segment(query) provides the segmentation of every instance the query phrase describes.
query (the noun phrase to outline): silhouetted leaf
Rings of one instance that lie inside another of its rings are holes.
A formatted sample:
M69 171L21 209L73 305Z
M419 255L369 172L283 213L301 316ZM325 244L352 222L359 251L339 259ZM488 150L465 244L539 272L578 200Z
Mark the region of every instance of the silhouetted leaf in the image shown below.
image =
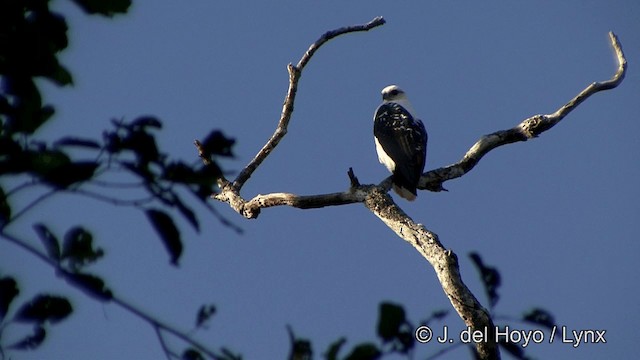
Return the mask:
M129 136L125 138L123 143L125 147L135 153L139 162L145 164L151 162L160 162L160 154L154 136L142 129L130 133Z
M147 164L151 162L156 162L160 163L160 154L154 137L151 133L147 132L147 128L152 128L159 127L160 123L156 118L145 117L134 120L133 125L125 123L121 121L112 120L113 125L117 128L115 132L108 132L104 134L105 148L108 152L115 154L127 150L131 151L136 155L138 163L143 164Z
M293 331L291 326L287 325L287 330L289 337L290 343L291 348L288 360L312 360L312 351L311 342L306 339L296 337Z
M169 163L163 170L162 178L170 181L180 183L191 183L195 181L196 177L195 171L187 164L181 161Z
M5 92L12 96L12 101L7 105L11 108L7 112L11 116L7 116L7 120L3 127L9 133L23 133L30 134L37 130L48 118L43 112L41 95L33 80L29 77L6 77L3 83ZM21 63L21 67L29 67L26 61L23 66L21 58L13 60ZM24 69L24 71L30 72L32 69ZM24 39L26 43L30 39Z
M65 279L72 284L84 291L89 295L101 301L110 301L113 297L113 293L105 285L104 281L100 278L94 275L64 271Z
M547 311L543 309L538 308L534 308L528 312L523 315L523 320L529 322L546 327L547 328L552 329L556 324L555 320L553 315Z
M527 360L529 359L524 353L524 349L517 343L507 341L506 342L502 336L499 341L499 345L506 351L510 354L517 359L523 360ZM501 329L502 332L505 329Z
M74 137L63 137L54 143L54 146L67 146L87 148L94 149L99 149L101 148L100 144L96 141L89 139L85 139Z
M64 164L51 170L41 176L43 180L52 185L62 188L66 188L75 183L86 181L92 178L99 164L92 161L81 161Z
M202 305L199 309L197 316L196 323L196 327L200 328L201 327L215 314L216 310L216 309L215 305L211 304L207 305Z
M344 360L375 360L381 358L382 354L380 350L378 349L376 345L369 343L364 343L355 347L351 353Z
M326 360L338 360L338 354L343 345L345 344L347 340L343 337L332 343L324 355Z
M16 319L20 321L42 323L46 321L57 322L67 317L72 311L72 307L70 303L66 298L50 295L37 295L34 299L22 306L17 312Z
M178 265L178 261L182 253L183 247L179 231L170 216L161 210L151 209L146 211L147 217L158 234L159 235L171 257L171 263L177 266Z
M233 157L232 147L235 143L235 139L231 138L227 138L220 130L212 130L202 142L202 148L206 157L210 157L212 155L217 155L222 156Z
M492 308L496 305L499 300L499 296L497 291L501 284L501 278L499 273L497 269L493 267L487 266L484 264L479 254L473 252L469 254L472 261L476 267L480 274L490 303L490 307Z
M447 310L435 310L437 311L433 311L429 317L421 322L422 325L428 325L431 321L436 320L441 320L448 315L449 311Z
M33 224L33 227L41 241L43 243L49 257L57 262L61 257L60 248L58 240L53 234L45 225L41 223Z
M198 195L203 199L208 199L214 191L214 186L218 178L222 175L222 171L216 162L212 160L210 164L203 167L199 169L198 174L201 180L198 182L199 186L197 192Z
M123 14L127 12L131 4L131 0L73 0L76 4L80 6L84 11L90 14L99 14L105 16L111 17L117 14Z
M52 72L46 76L53 81L59 86L73 85L73 79L71 73L63 66L57 63Z
M71 163L69 156L62 152L57 150L39 150L37 151L30 151L25 154L29 163L28 164L30 172L41 177L45 177L54 170Z
M67 260L71 269L75 271L79 269L79 268L95 261L104 255L104 251L100 248L94 248L93 241L93 237L91 233L82 227L73 227L65 233L62 252L62 259Z
M205 357L198 351L192 348L188 348L190 349L185 350L182 355L181 358L183 360L205 360Z
M8 311L10 305L14 299L19 293L16 281L10 277L2 277L0 280L0 321L1 323Z
M33 334L29 335L13 344L7 347L10 349L23 350L29 350L34 349L41 345L44 340L46 336L46 330L40 325L35 325Z
M311 343L308 339L296 339L292 347L291 352L289 359L292 360L310 360L314 357L312 355L313 353Z
M405 311L402 306L390 303L381 303L379 310L379 318L378 322L377 333L383 340L385 342L393 341L398 336L401 326L406 323Z
M11 218L11 209L8 200L4 191L2 187L0 187L0 228L2 228Z

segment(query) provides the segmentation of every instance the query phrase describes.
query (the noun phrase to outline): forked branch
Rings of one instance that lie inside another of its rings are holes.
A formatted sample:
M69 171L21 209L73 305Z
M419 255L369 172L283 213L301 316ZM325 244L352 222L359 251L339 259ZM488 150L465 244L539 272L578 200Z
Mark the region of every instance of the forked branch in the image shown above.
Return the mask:
M289 65L289 86L283 107L282 114L275 132L251 162L244 168L232 183L222 177L218 182L221 191L211 196L215 199L228 203L233 209L246 218L257 218L261 209L276 206L288 206L304 209L362 203L400 237L415 247L434 269L445 293L461 318L472 329L488 329L491 335L495 329L491 317L462 281L459 271L457 256L441 244L437 235L414 221L398 207L388 193L390 186L390 177L376 185L361 185L350 168L349 172L350 185L347 191L327 194L304 196L287 193L274 193L256 196L248 201L241 197L240 190L244 184L285 135L293 110L298 83L303 69L318 48L334 37L351 32L369 30L385 23L380 16L367 24L341 28L327 32L307 50L297 65ZM610 80L591 84L570 101L553 114L532 116L511 129L499 131L482 137L466 153L460 161L454 164L426 172L422 175L418 188L439 191L445 190L442 185L446 181L465 175L490 151L500 146L531 139L550 129L586 99L597 92L614 88L620 84L625 76L627 65L620 43L614 34L610 33L610 39L618 60L618 69ZM500 359L496 338L490 335L489 341L475 344L480 359ZM205 165L208 161L203 154L200 143L195 141Z

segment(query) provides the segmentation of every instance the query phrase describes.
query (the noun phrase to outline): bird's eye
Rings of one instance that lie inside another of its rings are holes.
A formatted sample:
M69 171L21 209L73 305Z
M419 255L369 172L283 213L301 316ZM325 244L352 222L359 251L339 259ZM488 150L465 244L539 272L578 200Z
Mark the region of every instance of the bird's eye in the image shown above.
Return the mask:
M393 96L395 96L399 94L399 91L394 89L395 90L393 90L389 93Z

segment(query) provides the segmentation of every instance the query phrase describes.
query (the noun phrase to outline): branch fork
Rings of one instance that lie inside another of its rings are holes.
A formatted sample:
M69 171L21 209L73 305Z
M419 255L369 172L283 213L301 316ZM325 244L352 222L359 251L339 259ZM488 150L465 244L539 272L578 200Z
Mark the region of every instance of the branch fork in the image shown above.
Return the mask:
M242 187L259 166L274 149L285 135L293 112L298 83L304 68L318 49L328 41L343 34L370 30L386 23L382 17L376 17L366 24L344 27L324 33L304 54L297 65L288 64L289 86L286 94L280 119L275 132L257 154L232 182L223 177L217 180L221 192L211 195L215 199L225 203L245 218L254 219L259 216L261 209L276 206L287 206L306 209L362 203L401 238L413 246L433 267L446 295L461 318L472 330L488 330L491 335L495 330L490 314L479 302L463 282L459 270L458 259L454 252L445 248L435 234L422 225L415 222L396 204L388 193L391 187L391 177L386 178L378 185L361 185L351 168L348 172L350 183L348 190L334 193L304 196L287 193L260 194L247 201L240 194ZM592 83L553 114L531 116L512 128L482 136L464 155L457 163L422 173L417 189L436 191L447 191L443 186L444 182L461 177L473 169L488 152L500 146L532 139L555 126L570 112L590 96L599 91L613 89L621 83L626 73L627 63L618 38L610 31L609 37L618 61L618 69L610 80ZM500 359L500 353L494 336L487 341L475 344L479 359ZM200 142L195 142L205 166L209 160L202 156Z

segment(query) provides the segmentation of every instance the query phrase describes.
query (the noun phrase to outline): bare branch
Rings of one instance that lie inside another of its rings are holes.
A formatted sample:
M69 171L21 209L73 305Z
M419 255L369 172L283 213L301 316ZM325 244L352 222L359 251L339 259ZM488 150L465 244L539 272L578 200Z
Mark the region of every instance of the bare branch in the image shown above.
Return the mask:
M412 245L431 265L435 271L441 285L450 302L461 318L473 330L482 330L487 329L489 335L486 342L475 344L481 359L499 359L500 356L494 334L495 327L488 312L478 301L462 280L459 270L457 256L450 250L445 249L439 241L438 236L421 225L416 223L396 205L389 194L380 187L371 187L364 202L365 206L379 218L400 237Z
M288 64L289 80L289 87L285 98L281 115L278 125L274 133L264 146L245 168L242 170L233 182L233 186L238 192L255 170L274 149L286 134L289 122L294 108L294 104L298 83L303 70L306 65L317 50L328 41L338 36L349 33L356 32L367 31L384 24L385 20L381 17L376 17L366 24L344 27L324 33L317 41L312 44L302 57L296 66Z
M277 206L289 206L303 209L342 205L361 202L400 237L414 246L433 267L444 291L457 313L472 330L488 331L487 341L476 344L479 359L499 359L500 355L494 334L495 327L488 312L478 301L461 279L457 257L451 250L447 250L439 241L437 235L414 221L396 205L388 194L391 183L391 177L384 180L378 185L361 185L351 169L348 173L350 181L350 189L344 192L320 195L303 196L287 193L275 193L264 195L259 195L248 201L244 200L239 193L240 188L286 133L286 128L292 112L295 93L301 70L320 45L343 32L339 29L325 34L306 51L297 68L289 64L290 83L281 118L275 133L254 159L232 183L223 178L219 179L220 193L213 195L215 199L226 202L236 211L247 218L256 218L262 208ZM550 129L589 96L599 91L615 88L623 80L626 70L626 61L620 45L614 34L610 32L610 37L619 62L618 70L611 80L593 83L553 114L532 116L511 129L500 131L484 136L473 145L458 163L424 173L417 188L438 191L446 190L442 187L443 182L462 176L471 170L483 156L496 147L516 142L529 140ZM377 19L353 31L367 30L384 22L365 27L374 23Z
M372 186L356 186L344 192L314 195L299 195L288 193L272 193L264 195L259 194L252 199L247 201L241 197L231 184L227 183L222 189L220 193L213 195L213 198L223 202L229 203L232 209L248 219L253 219L257 218L262 208L278 206L288 206L303 209L309 209L343 205L363 202L366 195L366 189Z
M592 95L600 91L612 89L618 86L626 75L627 63L620 42L614 33L610 31L609 36L618 61L618 69L610 80L592 83L576 96L554 113L546 115L535 115L523 121L516 126L508 130L498 131L480 138L467 152L459 162L448 166L432 170L423 174L418 185L418 189L427 189L433 191L444 191L442 184L446 181L461 177L475 167L482 157L495 148L512 143L533 139L554 126L585 100Z

